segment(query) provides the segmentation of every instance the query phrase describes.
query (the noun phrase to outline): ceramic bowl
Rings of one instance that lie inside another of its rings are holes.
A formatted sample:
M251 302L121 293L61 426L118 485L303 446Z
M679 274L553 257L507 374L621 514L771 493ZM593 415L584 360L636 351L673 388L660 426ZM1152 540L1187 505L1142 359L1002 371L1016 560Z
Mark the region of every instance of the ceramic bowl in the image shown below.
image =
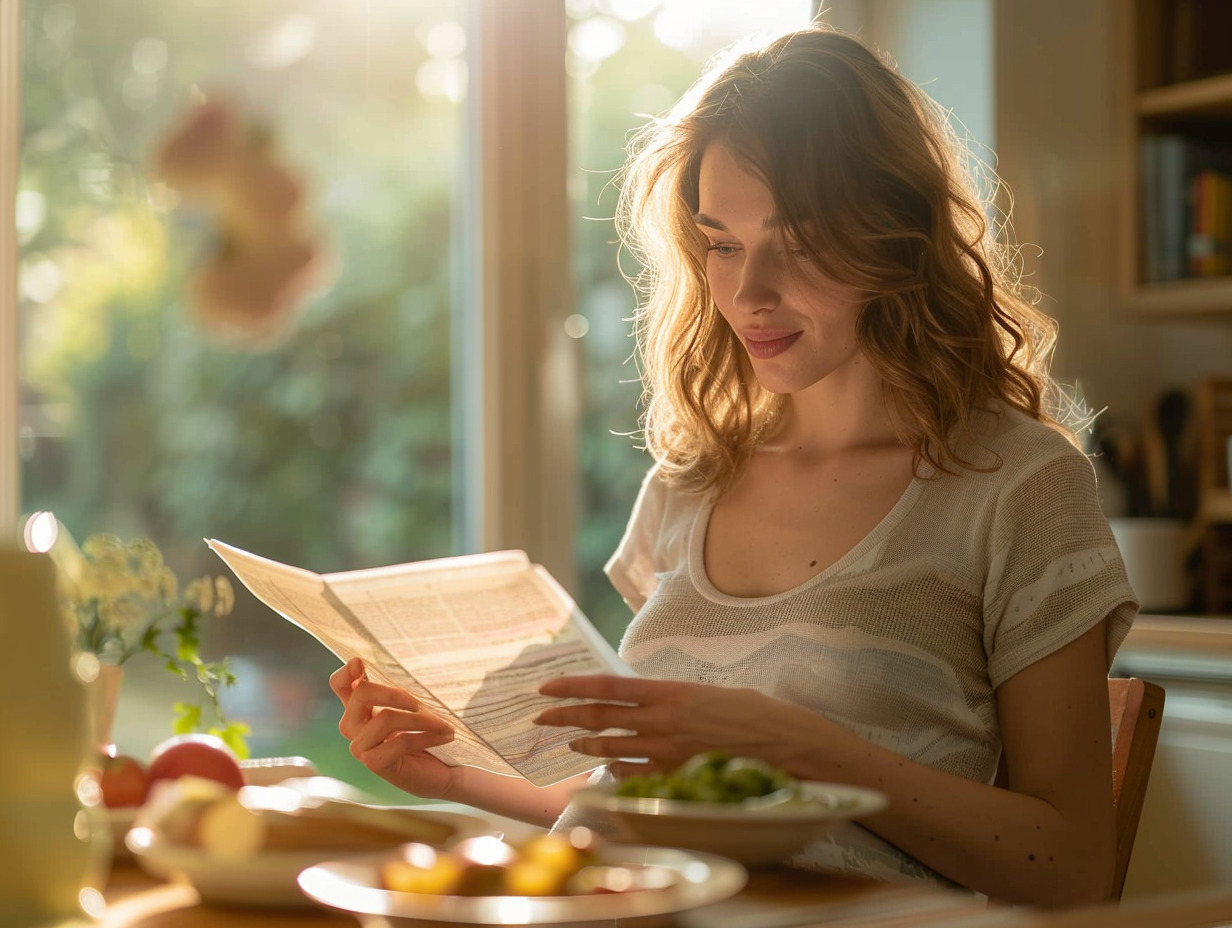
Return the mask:
M684 848L719 855L747 864L765 864L784 860L846 821L861 818L885 808L888 799L881 792L844 785L802 781L792 797L770 802L759 798L739 803L725 803L617 796L615 784L585 788L575 794L574 801L616 828L620 839L644 844Z

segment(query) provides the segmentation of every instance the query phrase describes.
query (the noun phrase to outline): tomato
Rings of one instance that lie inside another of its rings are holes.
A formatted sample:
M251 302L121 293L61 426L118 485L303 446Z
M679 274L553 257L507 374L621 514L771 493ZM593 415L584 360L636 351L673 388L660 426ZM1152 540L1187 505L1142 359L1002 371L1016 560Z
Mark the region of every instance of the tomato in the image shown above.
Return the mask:
M149 781L148 773L141 763L134 757L122 754L114 756L103 755L100 759L99 785L101 789L103 804L109 808L115 808L141 805L147 796Z

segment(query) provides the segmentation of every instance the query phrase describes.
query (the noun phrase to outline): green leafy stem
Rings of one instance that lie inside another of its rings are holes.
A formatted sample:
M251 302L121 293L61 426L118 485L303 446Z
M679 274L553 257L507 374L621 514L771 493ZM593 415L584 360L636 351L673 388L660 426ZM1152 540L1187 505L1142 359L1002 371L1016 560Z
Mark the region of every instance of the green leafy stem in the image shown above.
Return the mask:
M168 670L185 680L196 680L205 696L199 703L176 702L174 706L173 731L180 734L202 731L218 736L242 759L251 756L246 737L252 731L248 724L228 718L219 700L219 689L233 687L237 679L231 669L229 658L211 662L204 661L200 655L199 610L191 606L183 606L178 609L179 622L171 629L176 644L172 651L165 650L160 641L160 631L155 624L146 629L141 642L141 648L161 658Z

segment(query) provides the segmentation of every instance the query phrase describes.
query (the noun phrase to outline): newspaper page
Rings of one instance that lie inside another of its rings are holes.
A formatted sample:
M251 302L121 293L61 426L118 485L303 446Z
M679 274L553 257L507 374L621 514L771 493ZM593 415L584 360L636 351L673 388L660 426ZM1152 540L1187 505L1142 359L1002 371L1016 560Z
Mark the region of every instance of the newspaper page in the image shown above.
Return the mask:
M566 674L632 673L554 579L519 550L473 555L322 575L267 559L209 538L206 543L227 563L239 580L270 608L312 635L343 661L357 656L364 660L370 679L405 689L455 726L455 741L430 751L448 764L464 764L507 775L521 775L540 787L597 767L602 761L571 752L567 744L580 730L535 726L530 720L557 700L538 695L540 684Z

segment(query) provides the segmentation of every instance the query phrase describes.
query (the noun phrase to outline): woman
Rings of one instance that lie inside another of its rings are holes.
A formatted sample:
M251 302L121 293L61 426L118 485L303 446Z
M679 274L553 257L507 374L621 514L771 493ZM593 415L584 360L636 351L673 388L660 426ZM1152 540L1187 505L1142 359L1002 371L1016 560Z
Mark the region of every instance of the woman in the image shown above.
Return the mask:
M668 117L644 129L626 172L620 216L623 239L645 266L638 329L647 395L645 439L655 459L608 575L636 613L620 651L641 678L577 677L553 680L542 693L588 701L543 712L540 724L579 726L597 734L574 741L575 750L601 758L646 758L651 768L670 768L704 749L760 758L801 778L874 787L889 795L889 808L804 851L795 864L886 877L952 882L1009 902L1057 905L1106 899L1115 856L1106 672L1137 608L1099 503L1092 468L1053 409L1060 394L1046 372L1054 329L1020 294L1005 252L993 239L943 116L926 97L852 38L819 27L785 36L705 76ZM330 678L345 707L340 727L360 761L404 789L547 824L563 812L578 778L544 790L436 761L423 750L449 740L449 729L402 693L367 683L354 662ZM616 777L647 768L620 760L605 768ZM1001 759L1008 770L1008 790L991 786Z

